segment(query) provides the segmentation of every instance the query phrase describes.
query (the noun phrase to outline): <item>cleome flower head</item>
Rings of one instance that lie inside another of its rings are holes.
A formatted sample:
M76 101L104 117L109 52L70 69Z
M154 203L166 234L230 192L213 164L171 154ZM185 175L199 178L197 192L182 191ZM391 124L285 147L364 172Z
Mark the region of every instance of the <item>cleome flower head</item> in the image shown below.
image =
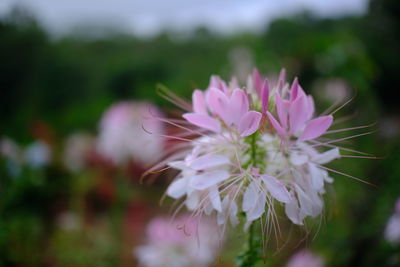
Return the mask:
M321 214L324 206L322 197L325 192L325 185L333 181L328 172L332 170L323 165L341 157L338 147L329 142L316 140L327 132L333 122L332 115L316 116L313 97L304 92L296 78L290 85L286 82L284 69L280 74L278 81L273 84L262 78L256 69L249 77L246 87L239 87L235 78L228 84L217 76L212 76L209 86L203 91L198 89L193 92L191 109L182 116L184 120L171 120L170 123L187 132L178 138L188 144L162 163L180 171L174 181L169 185L166 194L172 198L182 200L182 205L193 212L193 216L216 214L218 224L225 226L228 222L235 227L244 216L245 230L255 221L265 216L264 222L277 221L276 206L283 205L286 216L295 224L302 225L307 216L315 217ZM184 106L181 100L174 96L180 106ZM191 139L184 136L198 136ZM325 147L329 150L319 150Z

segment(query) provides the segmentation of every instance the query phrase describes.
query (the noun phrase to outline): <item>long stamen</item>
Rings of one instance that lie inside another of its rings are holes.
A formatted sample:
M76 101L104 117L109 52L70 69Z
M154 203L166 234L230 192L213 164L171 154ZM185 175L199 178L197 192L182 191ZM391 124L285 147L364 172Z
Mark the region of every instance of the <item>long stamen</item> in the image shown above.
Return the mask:
M377 188L379 187L376 185L361 179L351 175L338 171L332 169L321 165L316 165L319 167L328 171L336 173L350 178L366 184Z
M354 135L347 137L336 139L326 142L320 144L328 144L340 142L346 140L352 139L358 137L364 136L377 132L375 131L370 131L370 132ZM314 146L318 146L319 144L315 145L311 145Z
M369 128L376 125L376 122L368 125L353 127L340 129L328 131L325 132L325 134L330 134L343 132L347 131L360 129Z

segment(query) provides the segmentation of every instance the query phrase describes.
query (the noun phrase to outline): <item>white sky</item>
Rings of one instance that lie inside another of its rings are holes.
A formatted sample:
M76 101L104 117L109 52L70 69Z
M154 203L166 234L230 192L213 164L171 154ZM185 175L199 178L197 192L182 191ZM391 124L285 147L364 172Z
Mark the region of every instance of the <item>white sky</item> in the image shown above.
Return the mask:
M44 26L51 32L57 34L65 33L78 26L86 24L95 25L115 25L127 31L140 35L151 36L166 28L178 31L187 31L201 25L222 33L230 33L240 30L248 30L257 31L264 28L265 24L275 18L289 15L305 9L323 17L333 17L350 14L360 15L366 11L368 4L368 0L140 0L14 0L0 0L0 15L6 14L13 6L18 5L28 7Z

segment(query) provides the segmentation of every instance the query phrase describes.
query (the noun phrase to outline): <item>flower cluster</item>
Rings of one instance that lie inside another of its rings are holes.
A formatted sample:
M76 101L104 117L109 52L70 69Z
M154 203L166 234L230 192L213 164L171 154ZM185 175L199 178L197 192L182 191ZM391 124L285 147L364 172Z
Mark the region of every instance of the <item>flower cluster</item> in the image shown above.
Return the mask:
M323 209L322 196L325 192L325 184L333 182L323 165L341 156L337 147L325 151L318 151L321 143L315 140L325 134L334 121L331 115L315 116L315 107L313 97L305 93L296 79L290 84L286 82L284 69L275 83L269 83L267 79L262 79L260 73L256 70L250 75L246 87L240 87L235 78L228 84L217 76L212 76L209 86L205 91L195 90L192 96L192 110L182 116L186 121L173 124L198 136L194 139L187 139L189 147L166 164L180 171L176 178L167 189L167 195L175 199L182 199L187 208L192 211L194 216L216 213L218 224L224 225L229 221L234 226L240 222L239 214L245 214L245 229L265 214L267 222L277 218L275 210L277 204L284 205L287 217L295 224L302 225L307 216L317 217Z

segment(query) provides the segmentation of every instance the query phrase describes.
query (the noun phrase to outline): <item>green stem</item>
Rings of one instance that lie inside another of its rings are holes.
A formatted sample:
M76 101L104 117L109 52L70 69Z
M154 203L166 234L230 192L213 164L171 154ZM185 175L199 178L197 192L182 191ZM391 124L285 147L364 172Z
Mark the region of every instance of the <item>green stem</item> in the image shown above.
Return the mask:
M253 166L257 165L256 164L256 157L257 153L256 142L257 141L256 138L257 133L254 133L251 137L251 157Z
M244 267L249 267L253 266L261 259L260 254L260 245L259 238L255 237L256 231L254 224L252 223L249 228L248 233L248 240L247 245L245 249L237 258L237 266ZM256 167L257 159L256 160L257 154L257 150L256 146L257 140L257 135L256 133L251 136L250 143L250 148L251 160L252 166Z
M253 247L253 241L254 229L254 225L252 224L249 229L248 240L248 248L250 251Z

